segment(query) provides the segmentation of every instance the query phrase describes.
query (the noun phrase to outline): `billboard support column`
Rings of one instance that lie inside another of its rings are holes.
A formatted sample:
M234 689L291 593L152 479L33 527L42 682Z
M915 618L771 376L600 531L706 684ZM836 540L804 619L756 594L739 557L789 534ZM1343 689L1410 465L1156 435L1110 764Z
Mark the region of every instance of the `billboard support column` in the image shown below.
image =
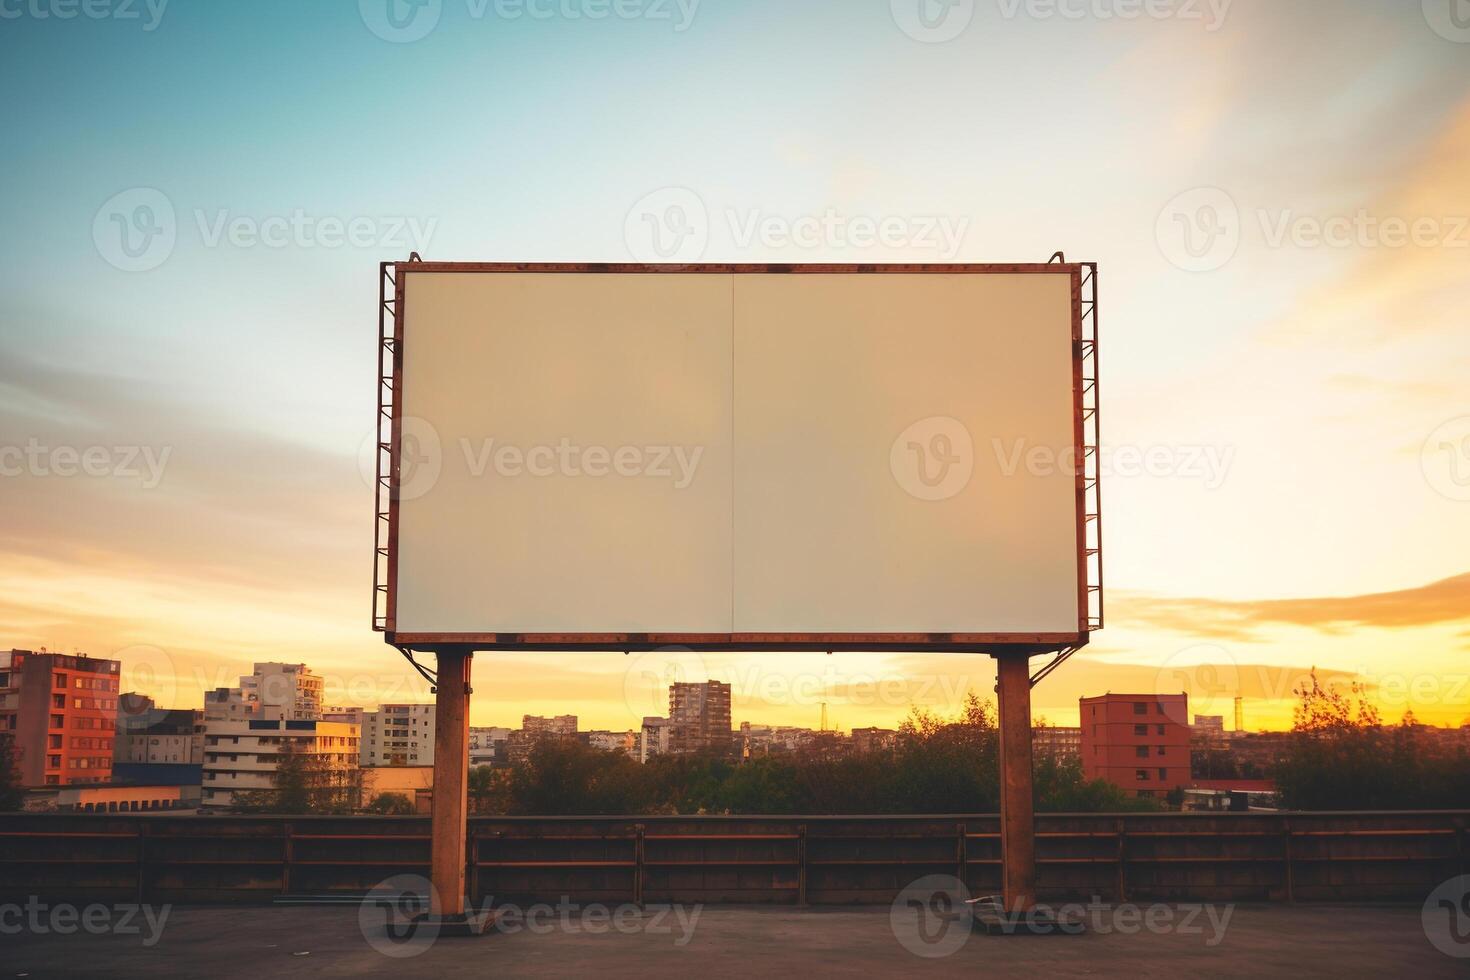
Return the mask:
M1034 905L1036 880L1031 717L1030 702L1031 684L1028 654L996 654L999 722L1001 812L1001 838L1004 903L1008 911L1029 910Z
M472 651L462 648L441 648L437 652L434 761L431 827L431 915L440 925L442 936L459 927L471 932L478 931L465 915L469 701Z

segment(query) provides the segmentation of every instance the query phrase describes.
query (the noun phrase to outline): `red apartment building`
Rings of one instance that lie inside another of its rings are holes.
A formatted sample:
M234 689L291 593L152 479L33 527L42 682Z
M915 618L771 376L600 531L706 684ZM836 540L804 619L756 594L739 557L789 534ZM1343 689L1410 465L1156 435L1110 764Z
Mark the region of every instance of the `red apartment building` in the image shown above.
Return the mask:
M0 653L0 732L11 734L18 752L22 783L28 787L110 782L119 685L119 661L70 655L14 650Z
M1081 728L1081 761L1086 779L1105 779L1139 796L1161 796L1188 783L1191 778L1190 731L1182 719L1187 719L1187 694L1110 694L1079 700Z

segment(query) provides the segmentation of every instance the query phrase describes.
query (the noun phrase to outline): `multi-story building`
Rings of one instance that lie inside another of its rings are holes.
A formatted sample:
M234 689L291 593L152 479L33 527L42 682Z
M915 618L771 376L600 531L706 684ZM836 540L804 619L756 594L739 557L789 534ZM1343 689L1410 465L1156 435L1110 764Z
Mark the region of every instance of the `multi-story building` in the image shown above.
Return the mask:
M506 743L512 731L507 727L470 727L468 749L470 766L503 764L507 761Z
M253 696L248 696L239 688L220 687L204 692L204 715L206 722L215 721L240 721L262 717L261 706Z
M1033 730L1033 751L1037 756L1046 755L1059 761L1071 761L1081 759L1082 732L1080 727L1037 726Z
M322 709L321 720L355 724L360 727L364 724L365 708L356 706L329 706Z
M365 766L429 766L433 764L435 706L431 704L382 704L377 711L363 711L360 748L361 764Z
M85 656L15 650L0 654L0 731L12 733L18 754L22 782L31 787L107 782L111 775L119 685L119 661Z
M643 718L639 734L637 759L642 763L646 763L652 758L669 753L670 747L670 728L667 718L649 716Z
M1141 797L1160 796L1185 785L1191 777L1190 738L1187 724L1187 694L1111 694L1079 699L1083 774L1089 779L1105 779Z
M606 751L623 752L636 759L638 755L639 732L632 731L618 732L599 730L585 733L588 746Z
M731 684L717 681L701 682L676 682L670 685L669 698L670 753L681 754L706 750L729 751L732 742L731 719Z
M856 753L866 753L891 749L896 742L898 733L894 730L875 727L856 728L851 731L851 750Z
M304 664L266 662L254 664L253 675L241 677L240 689L245 697L259 703L263 718L281 718L291 720L310 720L321 719L324 681Z
M284 751L301 753L315 757L312 764L321 771L346 780L359 773L359 728L347 723L312 720L256 718L236 721L206 721L204 750L202 805L206 807L227 807L235 804L235 793L242 791L275 791L273 778Z
M578 717L574 715L566 715L550 717L524 715L521 731L528 736L537 737L545 735L575 736L578 730Z
M148 696L129 692L119 698L113 757L115 763L142 763L184 765L200 765L203 761L204 727L204 711L197 709L159 709Z
M547 738L574 738L577 734L578 718L574 715L568 715L549 717L524 715L520 731L511 732L506 740L506 758L513 763L523 762L529 755L531 750L537 742Z

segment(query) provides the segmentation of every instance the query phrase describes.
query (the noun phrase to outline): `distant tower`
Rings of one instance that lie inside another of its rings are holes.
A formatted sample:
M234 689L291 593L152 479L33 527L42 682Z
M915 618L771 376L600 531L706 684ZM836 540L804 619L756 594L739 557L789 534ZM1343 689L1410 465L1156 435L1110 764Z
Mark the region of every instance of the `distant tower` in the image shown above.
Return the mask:
M820 731L823 732L827 731L828 720L827 707L827 702L821 702L820 725Z
M1242 732L1244 729L1243 716L1243 698L1239 696L1234 698L1234 728L1236 732Z

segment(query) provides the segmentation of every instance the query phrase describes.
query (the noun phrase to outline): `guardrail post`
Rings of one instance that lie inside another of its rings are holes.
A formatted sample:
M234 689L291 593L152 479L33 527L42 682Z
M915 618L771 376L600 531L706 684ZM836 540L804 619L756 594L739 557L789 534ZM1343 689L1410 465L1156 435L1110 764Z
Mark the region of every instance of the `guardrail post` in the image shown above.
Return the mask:
M1456 847L1459 860L1459 870L1461 875L1470 873L1467 869L1467 858L1466 835L1467 826L1465 818L1459 817L1452 819L1455 830Z
M469 901L474 905L478 905L480 899L479 876L478 826L470 825L467 830L468 838L466 851Z
M137 834L136 861L136 893L137 901L140 905L144 902L145 894L146 850L146 821L140 820L136 824Z
M1286 899L1288 903L1295 903L1294 878L1292 855L1292 838L1290 822L1289 818L1283 818L1283 847Z
M807 825L803 823L798 828L797 850L798 872L798 906L807 906Z
M1127 894L1126 885L1126 821L1120 817L1115 824L1117 842L1116 849L1116 880L1115 887L1117 904L1125 903Z
M961 883L967 885L967 849L966 841L967 829L965 823L961 822L957 824L956 855L957 866L956 877Z
M283 839L281 881L281 894L285 896L291 894L291 863L294 857L293 824L288 821L283 824Z
M640 823L635 826L634 904L641 909L644 907L645 877L645 838L646 826Z

